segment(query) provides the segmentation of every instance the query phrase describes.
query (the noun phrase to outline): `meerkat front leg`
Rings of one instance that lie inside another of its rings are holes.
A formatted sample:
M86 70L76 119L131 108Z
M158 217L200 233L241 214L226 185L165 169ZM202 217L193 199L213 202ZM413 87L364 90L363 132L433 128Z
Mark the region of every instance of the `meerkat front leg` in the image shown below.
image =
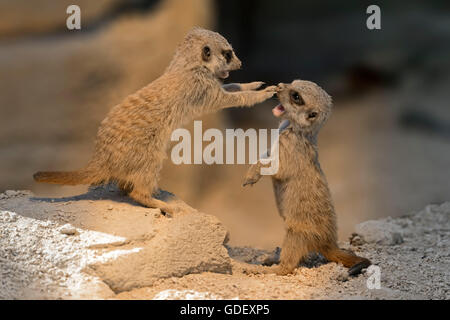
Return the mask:
M228 92L222 89L216 102L215 107L217 109L222 109L239 106L245 106L249 107L262 102L272 97L276 93L277 87L275 86L270 86L263 90L257 91L246 91L232 92Z
M245 83L234 83L226 84L222 85L222 87L225 91L230 92L245 91L249 91L256 90L266 83L261 81L255 81L257 82Z
M261 163L259 160L258 162L250 166L244 179L243 186L252 185L256 183L260 180L261 176Z
M252 164L248 170L244 179L243 185L244 187L247 185L252 185L258 182L262 176L261 172L262 168L266 168L270 167L270 163L274 159L269 155L274 153L274 148L273 146L270 152L268 151L264 154L261 157L255 164ZM263 164L261 161L264 160L269 162Z
M278 275L284 275L291 274L302 260L306 257L309 251L306 245L305 238L301 234L296 232L289 228L284 239L281 251L280 260L280 264L275 266L268 267L264 273L274 273Z
M250 91L259 89L261 86L265 84L265 82L259 81L254 81L256 82L244 83L239 83L240 86L242 91Z

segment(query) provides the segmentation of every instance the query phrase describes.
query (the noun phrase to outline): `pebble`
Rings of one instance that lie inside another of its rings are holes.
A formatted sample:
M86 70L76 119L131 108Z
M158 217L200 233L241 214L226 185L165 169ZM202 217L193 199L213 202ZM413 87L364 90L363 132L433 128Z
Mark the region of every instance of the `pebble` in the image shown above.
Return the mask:
M18 217L16 213L7 211L3 211L2 213L4 214L4 218L3 219L7 222L13 222L17 221Z
M9 197L12 197L17 195L18 193L17 191L11 190L7 190L6 192L5 190L5 195Z
M69 235L73 235L77 234L77 229L69 224L65 224L67 225L63 225L59 230L60 233L63 234Z
M402 235L399 233L396 232L392 234L392 239L391 244L393 245L402 244L404 241Z
M357 233L353 233L351 237L350 238L350 244L354 246L360 246L366 243L362 236L358 235Z
M349 277L347 272L343 272L345 273L341 273L336 276L336 280L339 281L344 282L348 281L348 279Z

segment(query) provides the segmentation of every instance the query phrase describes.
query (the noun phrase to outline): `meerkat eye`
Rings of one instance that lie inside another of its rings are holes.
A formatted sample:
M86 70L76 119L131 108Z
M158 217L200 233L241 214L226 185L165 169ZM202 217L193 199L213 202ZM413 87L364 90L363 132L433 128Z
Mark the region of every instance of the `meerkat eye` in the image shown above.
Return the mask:
M230 50L225 50L227 51L223 51L222 53L224 57L225 58L227 63L230 63L232 59L232 51Z
M316 118L318 114L317 112L310 112L308 115L308 119L311 120Z
M291 100L296 104L299 105L304 105L304 102L300 94L297 92L293 90L290 93Z
M208 46L204 46L206 47L203 47L202 54L202 59L205 61L209 61L211 56L211 51L209 47Z

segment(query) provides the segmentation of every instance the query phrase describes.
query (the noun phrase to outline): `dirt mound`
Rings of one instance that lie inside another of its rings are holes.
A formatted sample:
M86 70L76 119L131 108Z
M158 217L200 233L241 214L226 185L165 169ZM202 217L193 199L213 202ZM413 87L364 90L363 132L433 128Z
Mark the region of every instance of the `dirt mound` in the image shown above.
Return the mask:
M216 218L196 211L167 193L161 195L183 207L183 213L169 217L161 214L160 210L143 208L118 192L115 188L108 186L104 188L91 189L88 193L78 197L58 199L38 198L27 192L8 191L0 196L0 222L1 226L0 251L0 271L4 275L0 292L0 298L22 298L31 297L54 298L64 297L75 298L108 298L119 292L143 286L149 286L158 279L208 271L226 273L231 272L231 261L223 244L226 239L227 232Z

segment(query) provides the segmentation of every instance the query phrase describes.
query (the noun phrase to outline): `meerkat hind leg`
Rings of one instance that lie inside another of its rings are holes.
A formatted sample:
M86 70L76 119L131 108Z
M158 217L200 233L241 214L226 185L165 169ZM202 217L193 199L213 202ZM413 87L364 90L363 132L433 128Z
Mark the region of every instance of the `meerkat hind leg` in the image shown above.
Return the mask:
M271 271L279 275L284 275L292 273L298 265L302 259L306 257L308 253L308 249L306 245L305 239L299 234L288 229L285 237L283 242L280 259L280 264L277 266L268 267Z
M134 188L129 194L130 197L137 202L147 207L160 209L162 213L167 213L171 214L175 213L176 209L176 208L165 202L161 200L156 199L151 196L151 194L142 192L138 189Z

